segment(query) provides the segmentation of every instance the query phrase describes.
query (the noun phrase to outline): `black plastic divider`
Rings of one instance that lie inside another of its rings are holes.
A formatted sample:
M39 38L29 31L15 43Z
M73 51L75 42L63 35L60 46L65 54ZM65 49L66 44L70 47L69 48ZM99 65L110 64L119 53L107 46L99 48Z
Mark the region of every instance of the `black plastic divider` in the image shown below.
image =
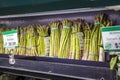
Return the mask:
M108 67L104 67L106 66L102 67L100 65L105 65L107 64L105 63L101 64L100 62L97 62L98 65L95 64L97 63L91 62L84 62L84 64L79 62L75 63L76 61L74 60L60 59L48 58L39 57L39 61L38 59L36 60L32 60L35 58L30 59L31 57L23 59L16 59L16 63L14 65L10 65L9 63L9 59L4 57L5 58L0 58L0 71L3 71L4 73L8 73L17 75L31 77L38 78L40 79L41 77L44 78L56 80L61 80L62 77L62 80L79 80L83 79L84 80L88 80L92 79L93 80L97 80L97 79L99 80L103 78L105 78L102 80L115 80L115 73L114 75L115 71L113 69L113 71ZM60 61L56 61L57 60L62 60ZM94 64L94 65L90 65L91 64L89 63L93 64ZM70 63L67 62L72 62ZM95 65L96 65L97 66L93 66ZM53 61L54 59L55 61ZM88 65L86 64L90 64ZM47 61L48 60L50 61Z
M39 61L51 62L55 63L59 63L70 64L81 65L92 66L101 67L105 67L109 68L110 67L109 62L103 62L89 61L80 60L66 59L59 58L45 57L41 57L29 56L25 56L27 57L23 56L15 55L15 59L21 59L26 60ZM9 56L10 55L4 54L0 54L0 57L8 58Z

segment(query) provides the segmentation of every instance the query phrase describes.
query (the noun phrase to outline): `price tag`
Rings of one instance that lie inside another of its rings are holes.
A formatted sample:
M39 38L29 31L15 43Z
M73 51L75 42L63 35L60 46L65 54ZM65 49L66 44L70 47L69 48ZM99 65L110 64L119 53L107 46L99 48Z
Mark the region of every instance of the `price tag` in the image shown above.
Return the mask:
M83 36L83 32L77 32L77 34L79 38L80 49L83 50L84 48L84 41Z
M17 47L18 47L18 41L17 30L12 30L10 31L2 32L4 45L3 44L4 48L10 49L13 49Z
M112 26L110 27L105 27L101 29L102 33L102 35L104 50L106 52L120 52L120 26Z
M48 56L50 51L50 37L44 37L45 49L45 55Z

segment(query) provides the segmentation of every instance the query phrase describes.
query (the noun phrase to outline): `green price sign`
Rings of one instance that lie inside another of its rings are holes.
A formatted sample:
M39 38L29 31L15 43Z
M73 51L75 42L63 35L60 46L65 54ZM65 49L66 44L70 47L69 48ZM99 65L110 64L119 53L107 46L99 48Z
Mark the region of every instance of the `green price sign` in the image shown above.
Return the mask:
M12 30L10 31L2 32L4 45L3 44L4 48L6 48L12 49L18 47L18 41L17 30Z
M103 44L105 53L106 52L119 52L120 50L120 26L111 26L109 27L105 27L101 28L102 34Z

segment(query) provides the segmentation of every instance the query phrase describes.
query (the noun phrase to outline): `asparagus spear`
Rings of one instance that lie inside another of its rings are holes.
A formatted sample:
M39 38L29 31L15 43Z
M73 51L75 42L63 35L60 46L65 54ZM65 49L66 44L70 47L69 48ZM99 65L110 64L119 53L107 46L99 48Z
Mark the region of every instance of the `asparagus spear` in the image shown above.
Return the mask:
M83 22L84 21L80 20L75 21L77 22L77 27L76 40L76 47L75 45L76 49L76 52L75 59L80 60L82 59L83 45L83 30L82 25L83 27Z
M53 56L58 57L58 55L60 44L60 28L61 24L60 21L55 21L50 24L51 29L50 40L50 56Z
M82 60L87 60L88 58L90 45L90 41L91 35L92 25L87 23L85 23L83 27L84 33L84 47Z
M82 32L83 34L82 29L82 20L75 20L73 25L72 28L71 41L70 50L70 54L69 58L71 59L75 59L80 60L82 55L82 49L81 49L83 44L82 39L83 41L83 37ZM81 44L81 42L82 42L82 43Z
M3 39L2 32L6 31L5 30L4 25L0 24L0 53L4 53L3 43Z
M105 54L104 53L99 51L101 50L104 51L101 49L100 48L98 45L101 45L101 42L102 38L100 29L101 27L105 27L107 23L108 24L112 24L110 23L108 23L108 18L105 14L101 13L99 15L95 17L95 23L94 28L92 32L90 44L90 49L89 56L88 60L98 61L99 59L100 54L99 53Z
M63 28L61 33L60 44L60 48L58 56L60 58L69 58L70 50L70 44L71 30L72 22L69 20L65 20L61 23L63 24Z
M41 25L37 25L37 30L39 37L38 38L38 42L37 40L38 48L37 46L39 56L48 56L48 53L50 53L46 50L47 46L46 44L45 46L45 42L44 37L48 36L49 35L48 32L49 27L44 25L43 26ZM49 45L49 44L48 43L48 45Z

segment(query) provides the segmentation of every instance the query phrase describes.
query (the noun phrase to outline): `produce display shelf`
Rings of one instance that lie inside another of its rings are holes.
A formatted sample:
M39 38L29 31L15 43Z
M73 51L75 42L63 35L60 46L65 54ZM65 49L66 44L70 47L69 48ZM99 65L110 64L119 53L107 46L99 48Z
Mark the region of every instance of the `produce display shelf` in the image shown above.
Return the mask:
M52 58L48 57L44 57L26 56L21 56L15 55L15 58L16 62L14 65L10 65L9 62L9 56L6 54L0 54L0 71L4 73L7 73L22 76L32 77L45 80L84 80L116 80L116 71L114 70L110 70L109 61L109 55L107 58L106 56L106 62L99 62L89 61L74 60L68 59ZM28 25L29 24L39 24L37 23L43 24L43 25L55 20L61 20L68 19L72 20L77 19L83 19L87 22L92 23L94 22L94 18L98 13L102 12L108 15L110 19L115 20L115 25L120 25L120 18L117 17L120 17L120 11L109 10L103 9L100 8L100 9L96 11L96 9L92 11L91 12L88 8L88 12L84 11L78 12L81 10L75 10L73 11L71 10L67 12L62 11L60 14L58 11L58 14L53 14L54 12L47 14L42 13L42 15L39 14L41 13L31 14L27 15L29 16L25 16L28 14L22 15L12 15L12 18L11 15L7 16L1 16L0 18L0 22L1 24L5 24L7 27L24 26ZM31 15L33 16L30 16Z
M2 72L16 75L23 76L31 77L45 80L49 79L52 80L88 80L86 79L93 80L115 80L115 71L110 70L109 65L109 63L105 62L98 62L86 61L82 61L66 59L61 59L45 57L29 57L19 56L15 56L16 60L16 63L14 65L10 65L8 55L2 55L1 53L0 58L0 71L2 71Z

